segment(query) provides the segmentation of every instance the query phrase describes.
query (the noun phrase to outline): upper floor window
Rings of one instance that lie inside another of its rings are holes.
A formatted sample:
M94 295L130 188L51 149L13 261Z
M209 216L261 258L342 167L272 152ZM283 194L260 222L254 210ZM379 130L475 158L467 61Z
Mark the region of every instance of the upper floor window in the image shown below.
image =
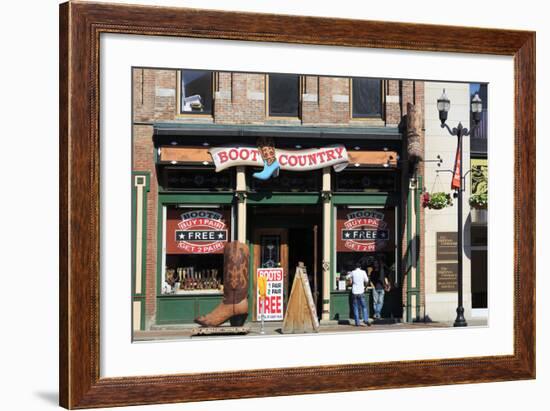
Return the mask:
M374 117L378 118L382 116L382 80L378 79L360 78L352 78L352 118L370 118Z
M213 72L204 70L190 70L186 69L180 71L180 114L206 114L211 115L213 106Z
M268 115L274 117L299 117L300 99L300 76L296 74L270 74L268 77Z

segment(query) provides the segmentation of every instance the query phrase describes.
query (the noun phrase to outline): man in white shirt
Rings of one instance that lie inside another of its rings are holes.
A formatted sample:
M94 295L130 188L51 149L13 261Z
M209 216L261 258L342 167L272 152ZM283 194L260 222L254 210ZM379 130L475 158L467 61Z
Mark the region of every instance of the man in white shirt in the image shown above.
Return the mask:
M366 272L361 268L361 264L357 263L355 269L349 273L346 277L347 280L352 279L352 298L355 326L370 326L371 324L369 317L368 307L365 300L365 284L370 283ZM360 322L359 313L360 308L363 316L363 323Z

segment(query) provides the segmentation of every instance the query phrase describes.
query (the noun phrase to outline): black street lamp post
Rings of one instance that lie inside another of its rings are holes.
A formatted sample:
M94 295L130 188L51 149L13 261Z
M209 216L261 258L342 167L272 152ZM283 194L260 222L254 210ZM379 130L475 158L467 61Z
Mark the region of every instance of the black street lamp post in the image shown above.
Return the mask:
M457 247L458 269L457 278L458 292L458 305L456 310L457 314L454 324L455 327L466 327L467 323L464 317L463 296L463 227L462 223L463 219L463 179L462 166L463 162L462 153L462 137L470 135L471 131L464 127L461 122L455 127L451 129L446 123L450 106L450 101L446 94L444 88L442 96L437 100L437 107L441 124L441 128L446 128L450 134L457 137L457 148L458 158L456 159L455 170L458 166L459 178L459 183L457 189L458 212L457 225ZM482 109L482 102L477 93L471 101L471 110L474 122L474 127L478 126L480 120Z

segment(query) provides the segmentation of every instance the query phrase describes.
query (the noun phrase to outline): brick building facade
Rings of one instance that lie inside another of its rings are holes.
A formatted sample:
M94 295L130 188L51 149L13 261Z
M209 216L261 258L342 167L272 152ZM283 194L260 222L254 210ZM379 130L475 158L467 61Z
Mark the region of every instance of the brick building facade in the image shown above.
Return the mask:
M255 251L255 225L265 220L261 213L272 213L274 220L288 221L301 220L298 216L284 214L296 212L319 228L318 241L310 240L319 261L311 261L316 288L315 295L320 319L326 321L340 320L349 315L348 297L349 291L338 289L338 276L343 269L337 249L340 240L336 218L340 210L382 210L396 221L390 229L394 251L381 251L392 272L393 289L384 315L393 321L411 321L420 315L420 307L424 305L424 253L422 245L424 214L419 201L424 164L420 163L413 173L408 160L404 117L407 113L407 103L424 108L424 83L420 81L370 79L371 95L361 90L359 80L343 77L297 76L296 85L298 108L295 116L272 114L275 76L261 73L209 72L212 107L209 113L189 108L183 79L186 71L165 69L133 68L133 174L147 177L147 186L141 201L137 193L134 199L134 257L142 259L134 264L135 284L140 277L141 290L134 292L134 329L148 330L157 326L191 322L191 318L219 301L221 296L213 290L164 294L162 290L167 271L173 269L170 264L180 258L197 261L197 256L170 256L166 254L167 241L166 224L172 209L219 206L230 215L230 239L246 242ZM195 187L192 179L206 181L216 175L209 157L203 157L209 148L230 144L254 145L257 137L273 137L277 148L297 150L343 144L349 154L349 166L340 174L328 167L314 171L282 171L282 177L291 182L286 193L284 184L266 195L270 185L256 185L246 167L234 167L229 171L230 187ZM306 232L307 226L289 224L287 234L293 233L294 237ZM177 150L197 156L165 160ZM355 115L361 103L375 108L364 115ZM216 270L210 268L201 275L214 277ZM421 147L424 148L424 132L419 130ZM200 107L207 107L209 100L202 97ZM251 273L258 267L251 258ZM411 227L411 212L415 213L414 218L415 227ZM251 275L251 293L255 292ZM414 268L414 279L409 275Z

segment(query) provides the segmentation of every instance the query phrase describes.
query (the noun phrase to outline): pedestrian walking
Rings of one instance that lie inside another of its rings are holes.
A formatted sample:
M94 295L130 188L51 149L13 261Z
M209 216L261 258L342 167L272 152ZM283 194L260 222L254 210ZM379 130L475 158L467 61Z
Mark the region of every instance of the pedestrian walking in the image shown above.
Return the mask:
M369 318L369 310L365 298L365 284L369 284L369 279L366 272L362 268L359 262L356 265L355 269L346 275L346 280L351 280L352 284L352 301L355 326L371 326L371 321ZM362 323L360 320L360 312L362 315Z

